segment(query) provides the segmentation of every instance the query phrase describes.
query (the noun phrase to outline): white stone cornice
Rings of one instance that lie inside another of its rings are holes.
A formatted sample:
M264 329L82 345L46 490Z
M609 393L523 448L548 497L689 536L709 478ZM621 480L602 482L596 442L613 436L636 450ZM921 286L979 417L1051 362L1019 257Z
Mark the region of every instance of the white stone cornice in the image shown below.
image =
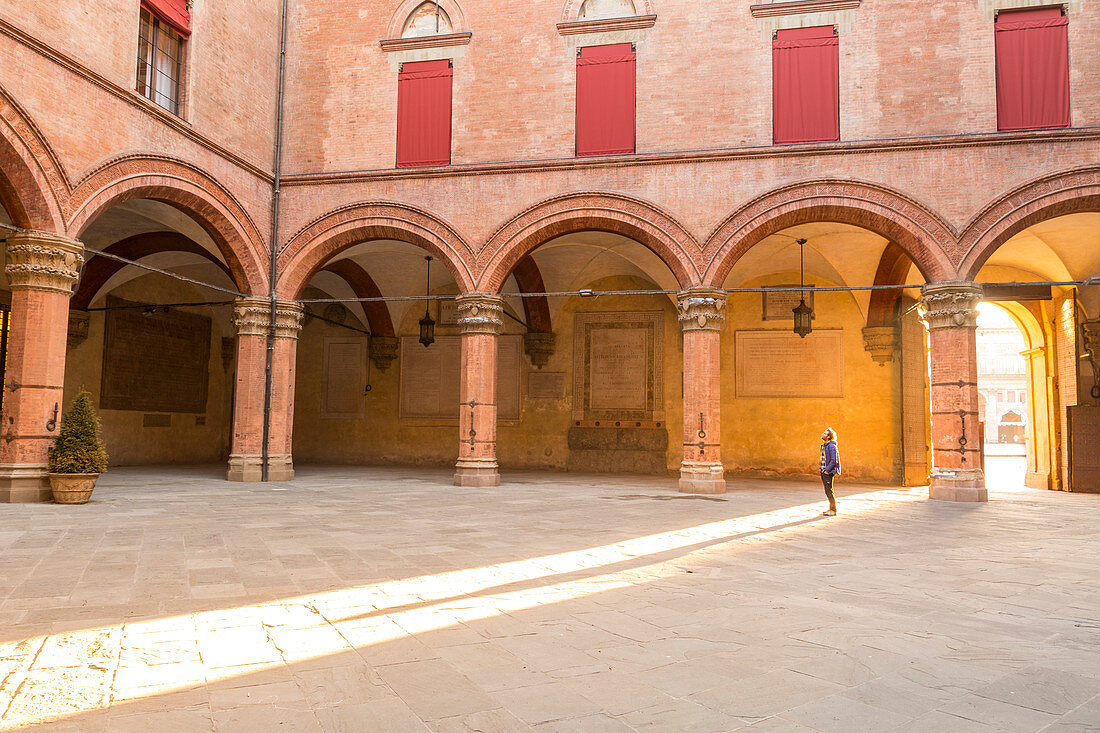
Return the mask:
M462 334L470 334L499 335L503 329L504 315L504 300L499 294L471 293L457 296L455 299L458 325Z
M930 283L923 286L920 307L921 317L930 330L945 328L976 328L977 306L983 295L981 286L975 283L966 281Z
M83 246L79 241L51 233L34 231L23 231L7 235L7 264L5 269L12 290L24 289L56 292L71 295L79 278L81 268L84 262Z
M683 331L720 331L725 318L725 310L728 294L723 290L711 288L689 288L677 293L678 317Z
M237 299L234 305L233 321L239 336L268 336L271 320L270 316L271 302L267 298L243 297ZM276 307L274 336L278 338L297 339L302 326L304 307L296 301L276 300Z

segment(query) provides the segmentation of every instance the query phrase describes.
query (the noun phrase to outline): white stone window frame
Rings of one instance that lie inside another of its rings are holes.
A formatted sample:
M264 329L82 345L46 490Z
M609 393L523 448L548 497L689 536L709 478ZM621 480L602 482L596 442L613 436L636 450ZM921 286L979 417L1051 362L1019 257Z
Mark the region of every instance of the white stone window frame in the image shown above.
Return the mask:
M1052 2L1046 0L978 0L979 9L987 20L994 21L998 12L1006 10L1019 10L1031 8L1062 7L1064 15L1068 16L1081 11L1083 0L1066 0L1062 2Z
M452 33L402 38L401 35L409 18L426 0L403 0L392 15L388 27L388 37L379 41L380 48L385 54L393 72L398 73L403 63L447 59L452 61L452 66L458 69L465 54L466 47L472 40L472 34L461 6L454 0L439 0L439 7L451 20Z
M793 1L755 4L750 6L750 11L763 40L773 40L777 32L781 30L833 25L837 37L850 32L854 23L856 11L861 4L861 0L791 0Z

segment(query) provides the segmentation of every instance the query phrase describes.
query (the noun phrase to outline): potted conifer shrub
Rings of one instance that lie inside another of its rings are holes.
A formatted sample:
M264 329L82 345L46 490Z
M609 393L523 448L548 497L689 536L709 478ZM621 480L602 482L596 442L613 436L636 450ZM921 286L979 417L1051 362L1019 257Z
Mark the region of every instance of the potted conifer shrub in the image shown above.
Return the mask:
M88 503L98 477L107 467L107 455L100 436L100 422L95 412L88 392L82 390L63 417L60 431L48 455L48 474L55 503L81 504Z

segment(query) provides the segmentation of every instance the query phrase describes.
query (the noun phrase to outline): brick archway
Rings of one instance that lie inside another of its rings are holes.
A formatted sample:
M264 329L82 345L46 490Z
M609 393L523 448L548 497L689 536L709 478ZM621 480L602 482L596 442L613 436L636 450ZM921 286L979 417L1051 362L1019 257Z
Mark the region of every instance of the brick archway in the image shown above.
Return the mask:
M338 253L356 244L374 240L396 240L420 247L440 260L452 275L461 292L472 292L474 281L468 264L473 258L472 251L466 242L449 224L427 212L407 206L386 202L365 202L342 207L315 220L291 237L279 254L279 276L277 289L281 297L298 298L314 274Z
M59 202L67 196L69 189L68 179L53 149L22 107L0 86L0 202L16 226L64 234L64 216Z
M1048 219L1075 213L1100 212L1100 167L1090 167L1061 173L1041 178L1024 185L999 198L984 209L965 227L959 241L959 270L964 279L973 279L989 257L1012 236L1035 224Z
M647 247L662 260L683 288L699 283L699 267L695 260L699 252L698 243L688 231L668 214L648 202L623 195L590 192L571 194L550 199L528 209L511 220L491 236L479 254L480 274L477 287L481 292L498 292L521 259L543 244L556 237L583 231L603 231L627 237Z
M89 173L75 188L69 203L69 231L78 238L101 214L117 204L134 199L149 199L166 203L189 215L212 237L233 275L233 279L249 294L267 294L267 268L264 238L243 206L224 188L200 170L184 162L163 156L135 155L109 161Z
M943 247L955 245L956 236L951 226L923 206L902 194L874 184L854 181L823 180L787 186L765 194L744 205L727 218L709 237L705 249L708 263L703 281L708 286L721 287L733 266L753 246L769 235L799 224L828 221L854 225L874 232L897 244L913 261L927 281L943 281L956 279L955 268Z

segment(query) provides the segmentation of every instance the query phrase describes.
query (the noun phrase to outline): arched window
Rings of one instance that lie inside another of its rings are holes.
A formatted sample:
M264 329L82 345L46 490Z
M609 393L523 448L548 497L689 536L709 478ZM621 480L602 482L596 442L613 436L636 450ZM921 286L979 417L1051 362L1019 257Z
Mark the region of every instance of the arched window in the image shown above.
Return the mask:
M440 34L448 34L453 32L451 21L446 12L435 2L424 2L411 13L402 32L401 38L419 37Z
M590 20L608 18L629 17L638 14L632 0L584 0L578 16L578 20Z

